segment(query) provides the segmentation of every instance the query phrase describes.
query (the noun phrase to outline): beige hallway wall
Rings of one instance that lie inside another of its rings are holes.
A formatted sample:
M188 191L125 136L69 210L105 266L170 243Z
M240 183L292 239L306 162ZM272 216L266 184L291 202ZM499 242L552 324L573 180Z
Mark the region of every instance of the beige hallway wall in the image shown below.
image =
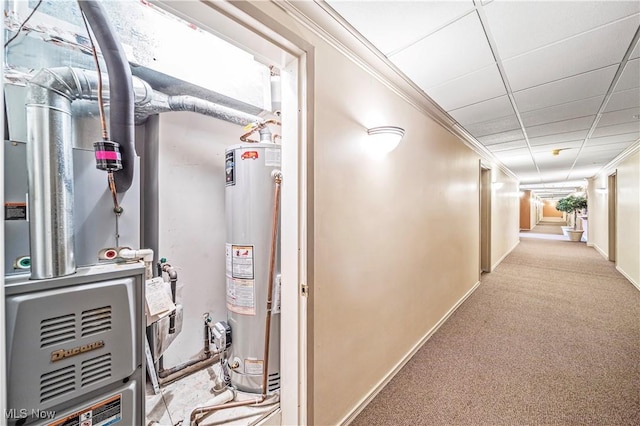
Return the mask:
M313 411L313 423L317 425L336 425L347 419L444 316L474 287L479 278L479 156L449 132L337 50L271 3L257 1L256 6L315 46L315 103L313 165L314 169L314 272L310 301L313 307L313 370L309 372L313 397L309 409ZM516 184L506 175L499 177L506 184L495 192L496 208L507 209L496 216L496 231L495 252L496 259L517 240L518 210ZM372 158L367 151L366 128L381 125L396 125L407 130L400 146L384 158ZM509 202L503 195L511 193Z
M608 256L608 183L607 176L617 171L617 195L616 218L617 225L616 240L616 267L640 289L640 153L637 149L634 154L629 156L621 162L604 171L589 182L589 243L594 245L597 250L606 257Z

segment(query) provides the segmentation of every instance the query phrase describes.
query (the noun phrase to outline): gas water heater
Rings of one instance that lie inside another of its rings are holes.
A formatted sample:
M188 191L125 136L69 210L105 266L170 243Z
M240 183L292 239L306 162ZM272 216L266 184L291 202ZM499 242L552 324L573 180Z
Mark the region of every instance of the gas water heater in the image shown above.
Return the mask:
M244 392L262 393L263 368L268 368L267 393L280 388L280 296L280 253L279 234L276 244L274 277L269 277L269 268L275 200L274 189L274 171L280 170L281 158L281 147L273 143L245 143L228 147L225 154L226 188L225 192L226 222L226 280L228 321L231 328L232 342L228 360L232 386ZM264 366L265 338L269 279L274 279L272 296L273 303L268 361L268 366ZM276 225L279 229L279 217Z

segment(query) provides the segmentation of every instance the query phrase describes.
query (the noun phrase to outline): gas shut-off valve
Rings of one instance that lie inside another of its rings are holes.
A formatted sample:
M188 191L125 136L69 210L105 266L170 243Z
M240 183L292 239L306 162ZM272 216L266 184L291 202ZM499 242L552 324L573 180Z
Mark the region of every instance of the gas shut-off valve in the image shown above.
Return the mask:
M224 351L230 347L232 342L231 335L231 328L226 321L219 321L211 326L211 340L219 352Z

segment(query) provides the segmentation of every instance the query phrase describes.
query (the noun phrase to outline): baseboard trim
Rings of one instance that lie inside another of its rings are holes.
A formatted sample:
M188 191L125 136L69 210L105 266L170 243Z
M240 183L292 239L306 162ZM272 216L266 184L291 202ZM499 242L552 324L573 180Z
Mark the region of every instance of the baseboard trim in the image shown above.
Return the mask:
M623 270L618 266L616 264L616 270L622 274L626 279L630 281L632 285L634 285L640 292L640 284L638 283L634 280Z
M489 272L491 272L516 248L520 242L520 239L518 239L518 240L513 247L506 252L496 263L492 265Z
M609 257L607 253L601 249L598 245L594 243L592 246L595 250L607 260L609 260Z
M348 426L362 411L394 377L416 353L429 339L449 318L480 285L480 280L474 284L474 286L433 326L392 369L354 408L351 412L344 417L338 424L342 426Z

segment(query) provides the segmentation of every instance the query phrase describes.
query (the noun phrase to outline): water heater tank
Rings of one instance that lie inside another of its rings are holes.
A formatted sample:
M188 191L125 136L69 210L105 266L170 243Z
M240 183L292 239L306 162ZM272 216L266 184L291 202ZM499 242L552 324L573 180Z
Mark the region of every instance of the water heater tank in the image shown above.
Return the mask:
M280 388L280 330L279 297L280 246L277 242L276 267L273 289L273 305L268 367L264 365L264 348L267 295L269 279L269 261L273 218L275 182L271 171L280 169L281 146L271 143L244 143L228 147L225 156L226 182L225 198L226 232L226 280L228 321L232 331L232 344L228 358L232 385L241 391L257 393L262 393L263 368L268 368L268 393Z

